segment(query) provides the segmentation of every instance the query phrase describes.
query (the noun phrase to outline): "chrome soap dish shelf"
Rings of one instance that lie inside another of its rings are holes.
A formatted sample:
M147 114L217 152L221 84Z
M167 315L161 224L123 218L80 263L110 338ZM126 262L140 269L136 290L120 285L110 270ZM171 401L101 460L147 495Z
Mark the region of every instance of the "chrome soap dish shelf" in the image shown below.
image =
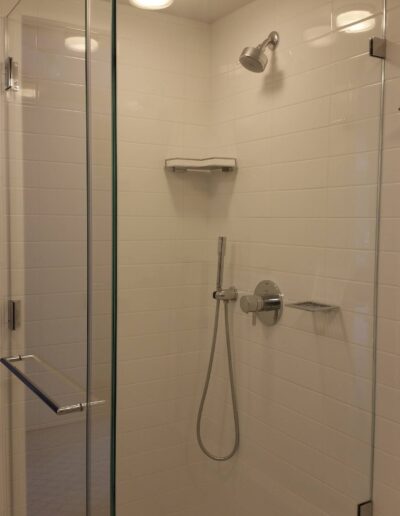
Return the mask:
M336 305L332 305L311 301L306 301L302 302L292 303L286 305L287 307L296 309L304 311L316 313L319 312L335 312L340 310L340 307Z
M236 158L213 157L202 159L178 158L174 158L166 159L165 164L166 170L174 172L235 172L237 169L237 162Z

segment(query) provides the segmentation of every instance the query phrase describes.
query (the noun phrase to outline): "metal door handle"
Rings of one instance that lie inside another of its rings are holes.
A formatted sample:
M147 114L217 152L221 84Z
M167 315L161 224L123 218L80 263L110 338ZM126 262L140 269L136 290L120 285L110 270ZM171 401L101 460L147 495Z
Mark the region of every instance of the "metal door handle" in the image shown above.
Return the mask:
M72 413L84 411L87 406L91 406L104 404L105 400L88 402L80 402L63 406L58 404L40 388L23 372L16 367L16 363L28 360L33 360L51 370L50 366L34 355L16 355L18 356L0 358L0 362L24 384L29 389L39 398L57 415L64 415ZM69 383L73 383L69 379L65 378Z

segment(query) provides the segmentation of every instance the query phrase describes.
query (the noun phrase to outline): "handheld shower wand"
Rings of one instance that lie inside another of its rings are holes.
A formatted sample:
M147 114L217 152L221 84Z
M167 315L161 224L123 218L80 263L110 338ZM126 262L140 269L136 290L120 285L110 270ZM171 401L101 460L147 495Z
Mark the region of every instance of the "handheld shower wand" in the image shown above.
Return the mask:
M197 419L197 437L198 443L201 449L206 456L215 461L223 462L228 460L234 456L239 448L240 438L239 420L237 400L234 380L233 363L230 338L229 318L228 307L229 302L237 299L238 295L235 286L225 290L222 287L224 267L224 260L226 249L226 237L218 237L218 259L216 289L213 296L216 301L214 328L209 363L206 375L206 379L201 398ZM235 432L235 439L234 444L230 453L224 456L218 456L210 452L206 447L202 439L201 430L201 425L203 417L204 406L207 398L214 362L218 332L220 305L221 301L224 301L226 343L228 363L230 388L231 394Z
M219 293L222 289L223 277L224 267L224 263L226 248L226 241L227 241L226 237L222 236L221 235L218 239L218 259L217 272L216 289Z

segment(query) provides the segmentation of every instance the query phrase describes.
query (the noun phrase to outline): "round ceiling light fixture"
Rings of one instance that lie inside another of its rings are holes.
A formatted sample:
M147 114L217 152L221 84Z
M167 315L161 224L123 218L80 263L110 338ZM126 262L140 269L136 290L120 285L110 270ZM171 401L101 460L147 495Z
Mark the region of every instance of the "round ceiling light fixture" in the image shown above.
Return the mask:
M356 33L365 32L371 30L375 27L376 22L375 18L371 18L372 14L369 10L350 10L341 13L337 15L336 20L336 27L348 33Z
M76 36L72 37L67 37L65 40L65 45L69 50L80 53L84 53L86 48L86 40L84 36ZM91 51L94 52L98 49L99 45L98 41L94 39L91 39Z
M159 10L164 9L172 5L174 1L175 0L129 0L131 4L137 7L142 9L153 10Z

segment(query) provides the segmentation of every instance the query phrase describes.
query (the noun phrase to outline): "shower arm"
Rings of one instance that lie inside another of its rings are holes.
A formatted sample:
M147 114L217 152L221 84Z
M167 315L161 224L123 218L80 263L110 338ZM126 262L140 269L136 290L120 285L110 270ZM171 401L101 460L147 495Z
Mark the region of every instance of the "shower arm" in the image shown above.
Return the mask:
M273 30L268 36L262 43L258 45L258 48L260 48L260 50L264 51L268 48L267 47L271 50L275 50L275 49L279 42L279 36L277 32Z

